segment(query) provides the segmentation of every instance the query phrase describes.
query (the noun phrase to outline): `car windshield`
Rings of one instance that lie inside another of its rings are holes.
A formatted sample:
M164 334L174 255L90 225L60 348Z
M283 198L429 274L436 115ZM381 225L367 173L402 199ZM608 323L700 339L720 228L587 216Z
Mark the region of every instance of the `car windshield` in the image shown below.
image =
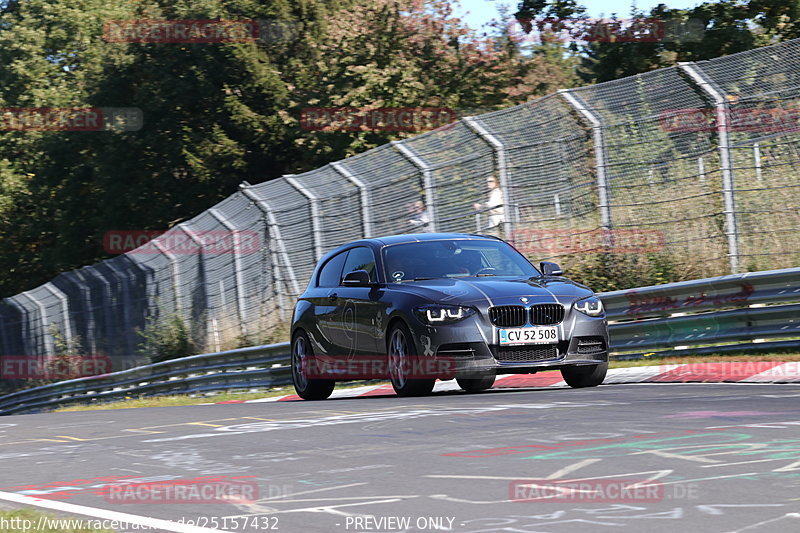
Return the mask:
M537 269L511 246L501 241L477 240L431 240L386 246L383 250L384 265L387 280L398 282L422 279L495 276L533 277L541 275Z

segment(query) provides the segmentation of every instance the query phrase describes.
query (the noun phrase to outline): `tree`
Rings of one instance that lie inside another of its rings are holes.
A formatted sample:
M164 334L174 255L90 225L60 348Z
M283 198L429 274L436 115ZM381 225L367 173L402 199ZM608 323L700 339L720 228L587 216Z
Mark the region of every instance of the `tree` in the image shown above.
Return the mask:
M285 174L308 170L411 133L358 131L329 133L304 131L298 122L301 110L309 106L483 108L502 108L576 82L558 51L532 57L520 53L516 43L502 35L491 36L467 29L443 0L143 0L136 2L108 2L104 0L11 0L0 4L0 107L129 107L141 109L145 121L139 131L0 131L0 292L9 295L41 284L60 272L107 258L101 239L106 230L163 230L195 215L232 193L243 179L255 183ZM183 44L112 42L103 37L104 22L137 19L257 19L284 30L255 41Z
M673 65L678 62L703 60L748 50L800 36L800 0L721 0L702 3L691 9L676 9L660 4L647 12L632 7L629 18L653 21L665 30L665 35L655 40L638 41L633 39L602 40L573 46L582 57L579 73L584 82L603 82ZM544 0L523 0L518 6L516 17L523 21L538 17L555 17L585 19L585 8L572 0L558 0L551 2Z

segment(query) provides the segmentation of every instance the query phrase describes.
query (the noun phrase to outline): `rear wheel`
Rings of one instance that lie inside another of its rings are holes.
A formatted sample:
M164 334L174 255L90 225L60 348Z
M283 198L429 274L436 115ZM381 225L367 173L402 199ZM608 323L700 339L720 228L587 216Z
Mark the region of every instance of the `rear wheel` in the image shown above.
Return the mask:
M326 379L309 379L307 370L308 358L313 355L313 350L307 335L304 331L298 331L295 335L292 344L291 365L293 382L297 395L306 400L322 400L328 398L334 389L335 385L335 381Z
M469 393L473 393L482 391L491 388L494 384L496 375L494 371L488 372L479 377L467 378L456 378L458 385L465 391Z
M423 396L431 393L435 383L435 379L412 379L409 375L416 352L410 331L404 323L398 323L391 328L388 338L387 347L389 374L393 388L398 396Z
M594 387L601 384L605 378L609 364L606 362L596 365L565 367L561 369L561 373L564 380L568 385L574 388Z

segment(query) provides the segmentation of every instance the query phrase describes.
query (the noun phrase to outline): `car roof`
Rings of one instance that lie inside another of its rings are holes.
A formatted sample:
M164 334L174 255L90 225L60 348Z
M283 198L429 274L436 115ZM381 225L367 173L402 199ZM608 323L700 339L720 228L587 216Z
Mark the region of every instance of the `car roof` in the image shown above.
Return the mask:
M368 241L375 241L383 245L389 245L433 240L456 239L491 240L498 240L494 237L474 234L454 233L419 233L415 234L404 234L379 237L363 240Z
M419 233L415 234L405 234L393 235L371 238L367 238L349 242L334 249L328 252L322 257L318 263L319 266L329 258L345 249L357 246L371 246L377 248L389 245L428 241L451 239L462 240L477 240L494 241L501 240L496 237L483 235L458 233Z

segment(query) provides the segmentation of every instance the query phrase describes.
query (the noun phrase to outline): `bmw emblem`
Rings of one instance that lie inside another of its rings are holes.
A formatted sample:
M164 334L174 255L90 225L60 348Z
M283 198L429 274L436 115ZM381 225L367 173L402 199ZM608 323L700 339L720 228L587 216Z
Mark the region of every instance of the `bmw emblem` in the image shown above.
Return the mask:
M521 297L520 300L523 303L528 303L529 299L526 297Z

